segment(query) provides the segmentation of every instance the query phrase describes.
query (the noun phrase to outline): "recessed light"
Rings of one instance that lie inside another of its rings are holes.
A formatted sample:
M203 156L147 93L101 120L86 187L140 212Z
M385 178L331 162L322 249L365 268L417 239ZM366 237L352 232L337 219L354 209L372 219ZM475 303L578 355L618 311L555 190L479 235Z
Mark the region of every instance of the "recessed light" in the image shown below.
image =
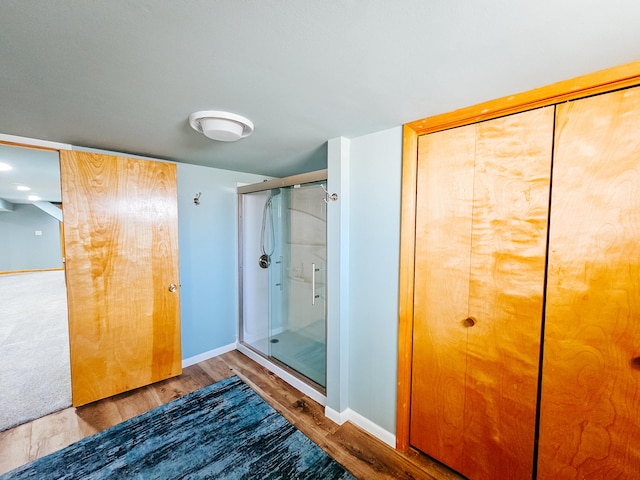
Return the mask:
M22 185L19 185L15 188L20 191L27 191L31 190L30 187Z
M0 162L0 171L8 171L12 169L12 166L8 164Z
M37 201L42 200L40 199L42 198L37 195L29 195L27 198L28 200L33 201Z

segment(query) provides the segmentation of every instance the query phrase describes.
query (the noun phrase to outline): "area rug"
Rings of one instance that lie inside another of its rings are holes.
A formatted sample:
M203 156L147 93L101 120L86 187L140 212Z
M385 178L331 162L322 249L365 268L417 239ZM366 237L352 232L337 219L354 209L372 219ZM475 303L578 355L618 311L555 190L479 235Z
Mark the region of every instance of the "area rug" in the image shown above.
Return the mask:
M353 476L265 402L238 378L234 376L197 391L73 444L66 448L2 475L0 479L193 479L353 479Z

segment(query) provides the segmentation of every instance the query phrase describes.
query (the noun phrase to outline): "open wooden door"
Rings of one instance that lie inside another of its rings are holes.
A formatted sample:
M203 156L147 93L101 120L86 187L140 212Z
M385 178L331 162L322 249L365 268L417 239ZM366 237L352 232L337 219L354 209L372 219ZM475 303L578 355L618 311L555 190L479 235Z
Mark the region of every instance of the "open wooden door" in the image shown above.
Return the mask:
M72 397L73 405L78 406L161 380L181 373L181 347L180 343L176 168L174 164L62 150L60 156L69 315Z

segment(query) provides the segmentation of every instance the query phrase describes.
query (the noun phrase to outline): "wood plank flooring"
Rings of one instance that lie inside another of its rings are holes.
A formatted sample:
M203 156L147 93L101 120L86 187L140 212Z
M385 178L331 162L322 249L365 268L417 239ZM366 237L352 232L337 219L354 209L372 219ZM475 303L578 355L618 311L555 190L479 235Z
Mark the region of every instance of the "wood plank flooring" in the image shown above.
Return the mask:
M323 407L238 351L232 351L184 369L182 375L78 408L69 408L0 433L0 474L40 457L53 452L81 439L191 392L236 374L276 410L345 467L358 479L420 479L455 480L463 478L414 451L402 454L350 423L339 426L325 417Z

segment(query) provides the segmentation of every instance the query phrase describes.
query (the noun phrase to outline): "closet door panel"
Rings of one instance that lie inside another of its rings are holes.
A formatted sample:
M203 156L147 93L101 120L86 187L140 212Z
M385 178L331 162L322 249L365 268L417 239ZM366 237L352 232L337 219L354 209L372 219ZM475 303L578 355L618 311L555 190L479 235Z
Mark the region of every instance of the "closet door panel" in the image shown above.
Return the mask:
M635 88L564 104L558 107L550 233L549 269L540 430L539 479L556 479L637 478L640 473L640 136L640 88Z
M410 444L455 469L461 469L464 455L464 373L466 366L466 335L462 321L467 316L469 280L475 137L476 126L472 125L420 137L419 146L415 267L414 346L411 408Z
M468 314L476 323L467 328L467 354L465 420L465 446L469 454L465 456L463 473L470 478L531 478L535 431L540 343L543 303L554 113L553 106L481 123L477 125L471 267Z
M546 246L554 108L547 108L420 137L419 143L415 270L414 343L410 439L412 445L470 478L479 479L512 478L530 478L532 470Z

